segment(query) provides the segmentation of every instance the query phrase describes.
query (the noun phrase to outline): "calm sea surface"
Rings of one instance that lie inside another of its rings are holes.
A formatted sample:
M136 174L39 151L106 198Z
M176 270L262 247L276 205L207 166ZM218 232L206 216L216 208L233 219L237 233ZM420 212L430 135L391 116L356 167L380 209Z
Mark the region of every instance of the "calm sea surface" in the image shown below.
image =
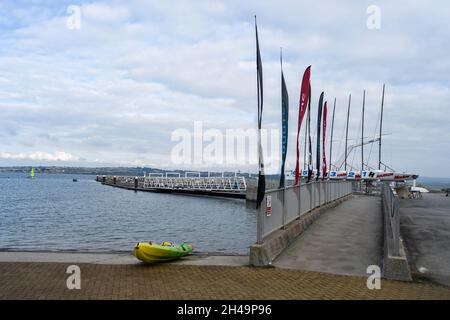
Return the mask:
M244 200L227 199L131 191L102 185L94 180L95 176L54 174L37 174L35 179L27 179L25 174L11 173L0 173L0 250L42 250L107 251L130 251L135 243L141 241L165 241L193 243L196 252L214 252L248 254L248 247L256 241L256 210L246 209ZM79 182L73 182L71 178L77 178Z

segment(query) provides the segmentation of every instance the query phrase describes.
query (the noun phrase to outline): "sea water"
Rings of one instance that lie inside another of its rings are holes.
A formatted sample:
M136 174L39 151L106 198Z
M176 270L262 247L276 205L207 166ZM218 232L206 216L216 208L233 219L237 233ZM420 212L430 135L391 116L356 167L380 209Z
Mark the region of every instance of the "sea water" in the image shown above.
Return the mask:
M26 174L16 173L0 173L0 250L53 251L71 250L76 251L131 251L135 243L146 241L169 241L177 243L184 242L192 243L196 252L208 252L242 254L248 254L248 247L256 241L256 211L245 207L246 200L132 191L102 185L95 181L95 176L87 175L41 174L37 173L35 179L29 179ZM79 182L73 182L72 178L77 178Z

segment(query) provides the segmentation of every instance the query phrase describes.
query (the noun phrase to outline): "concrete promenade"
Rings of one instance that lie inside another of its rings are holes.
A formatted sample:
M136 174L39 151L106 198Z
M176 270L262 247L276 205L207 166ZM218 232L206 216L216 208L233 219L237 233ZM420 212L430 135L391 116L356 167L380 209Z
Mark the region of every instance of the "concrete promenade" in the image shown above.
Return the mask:
M178 299L232 299L236 300L251 299L450 299L450 289L442 286L425 283L416 283L381 280L381 290L368 290L365 277L346 276L304 271L275 268L263 268L218 266L202 266L171 264L163 264L150 266L141 264L94 264L77 263L81 270L81 290L68 290L66 284L67 279L66 268L72 263L28 262L0 262L0 300L7 299Z
M335 274L365 276L368 265L382 265L383 235L383 230L381 206L381 198L372 196L354 195L352 198L325 212L289 247L273 263L275 267L325 272Z
M400 201L401 229L401 233L406 244L407 251L412 268L413 274L416 278L425 278L446 285L450 287L450 197L445 197L445 194L428 194L424 193L422 199L404 199Z
M51 263L69 263L115 265L137 265L141 262L130 253L121 252L111 253L77 252L23 252L5 251L0 253L0 262L28 262ZM220 255L198 254L192 254L182 258L166 264L187 265L201 265L212 266L216 265L225 266L244 266L248 265L249 256L239 255Z

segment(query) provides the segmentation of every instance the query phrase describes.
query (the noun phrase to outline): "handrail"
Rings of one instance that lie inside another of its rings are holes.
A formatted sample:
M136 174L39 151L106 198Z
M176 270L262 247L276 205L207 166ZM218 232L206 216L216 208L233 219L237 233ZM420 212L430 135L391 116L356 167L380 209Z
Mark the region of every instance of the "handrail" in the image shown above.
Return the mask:
M400 256L400 225L399 202L399 198L395 190L386 183L382 184L382 194L383 208L387 211L387 215L386 215L389 219L391 233L392 239L392 253L396 256Z
M293 221L310 211L316 208L341 198L353 192L353 182L349 181L344 181L320 180L307 183L303 183L298 186L287 186L284 188L266 190L263 200L257 212L257 243L261 244L267 236L278 230L284 228Z

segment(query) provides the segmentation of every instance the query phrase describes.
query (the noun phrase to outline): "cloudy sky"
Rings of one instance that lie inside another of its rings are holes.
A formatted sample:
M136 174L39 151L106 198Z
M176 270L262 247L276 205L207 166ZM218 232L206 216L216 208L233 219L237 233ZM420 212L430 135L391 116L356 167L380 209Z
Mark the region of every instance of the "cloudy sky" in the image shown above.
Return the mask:
M265 104L263 128L280 129L280 80L279 49L283 47L284 70L291 104L288 168L294 168L296 127L300 81L305 68L312 64L313 128L315 124L318 97L323 90L329 103L329 129L331 123L332 101L337 98L333 160L337 163L343 152L344 127L349 93L352 97L349 136L351 145L360 137L362 94L366 89L366 140L376 136L381 98L382 83L386 83L385 114L383 121L383 161L398 171L412 172L427 176L450 176L450 111L450 36L450 4L446 1L344 1L214 1L89 1L1 0L0 9L0 165L78 165L83 166L128 165L176 168L170 156L176 142L170 139L176 129L193 130L194 121L202 121L203 129L216 129L222 132L230 128L256 128L256 85L254 24L253 15L257 14L264 73ZM367 20L372 16L366 10L371 4L380 8L380 29L368 28ZM365 161L375 167L378 153L377 144L365 146ZM74 6L80 10L80 28L74 28ZM358 167L361 160L358 151L348 160ZM256 171L256 166L243 163L234 168ZM276 171L277 164L270 169Z

